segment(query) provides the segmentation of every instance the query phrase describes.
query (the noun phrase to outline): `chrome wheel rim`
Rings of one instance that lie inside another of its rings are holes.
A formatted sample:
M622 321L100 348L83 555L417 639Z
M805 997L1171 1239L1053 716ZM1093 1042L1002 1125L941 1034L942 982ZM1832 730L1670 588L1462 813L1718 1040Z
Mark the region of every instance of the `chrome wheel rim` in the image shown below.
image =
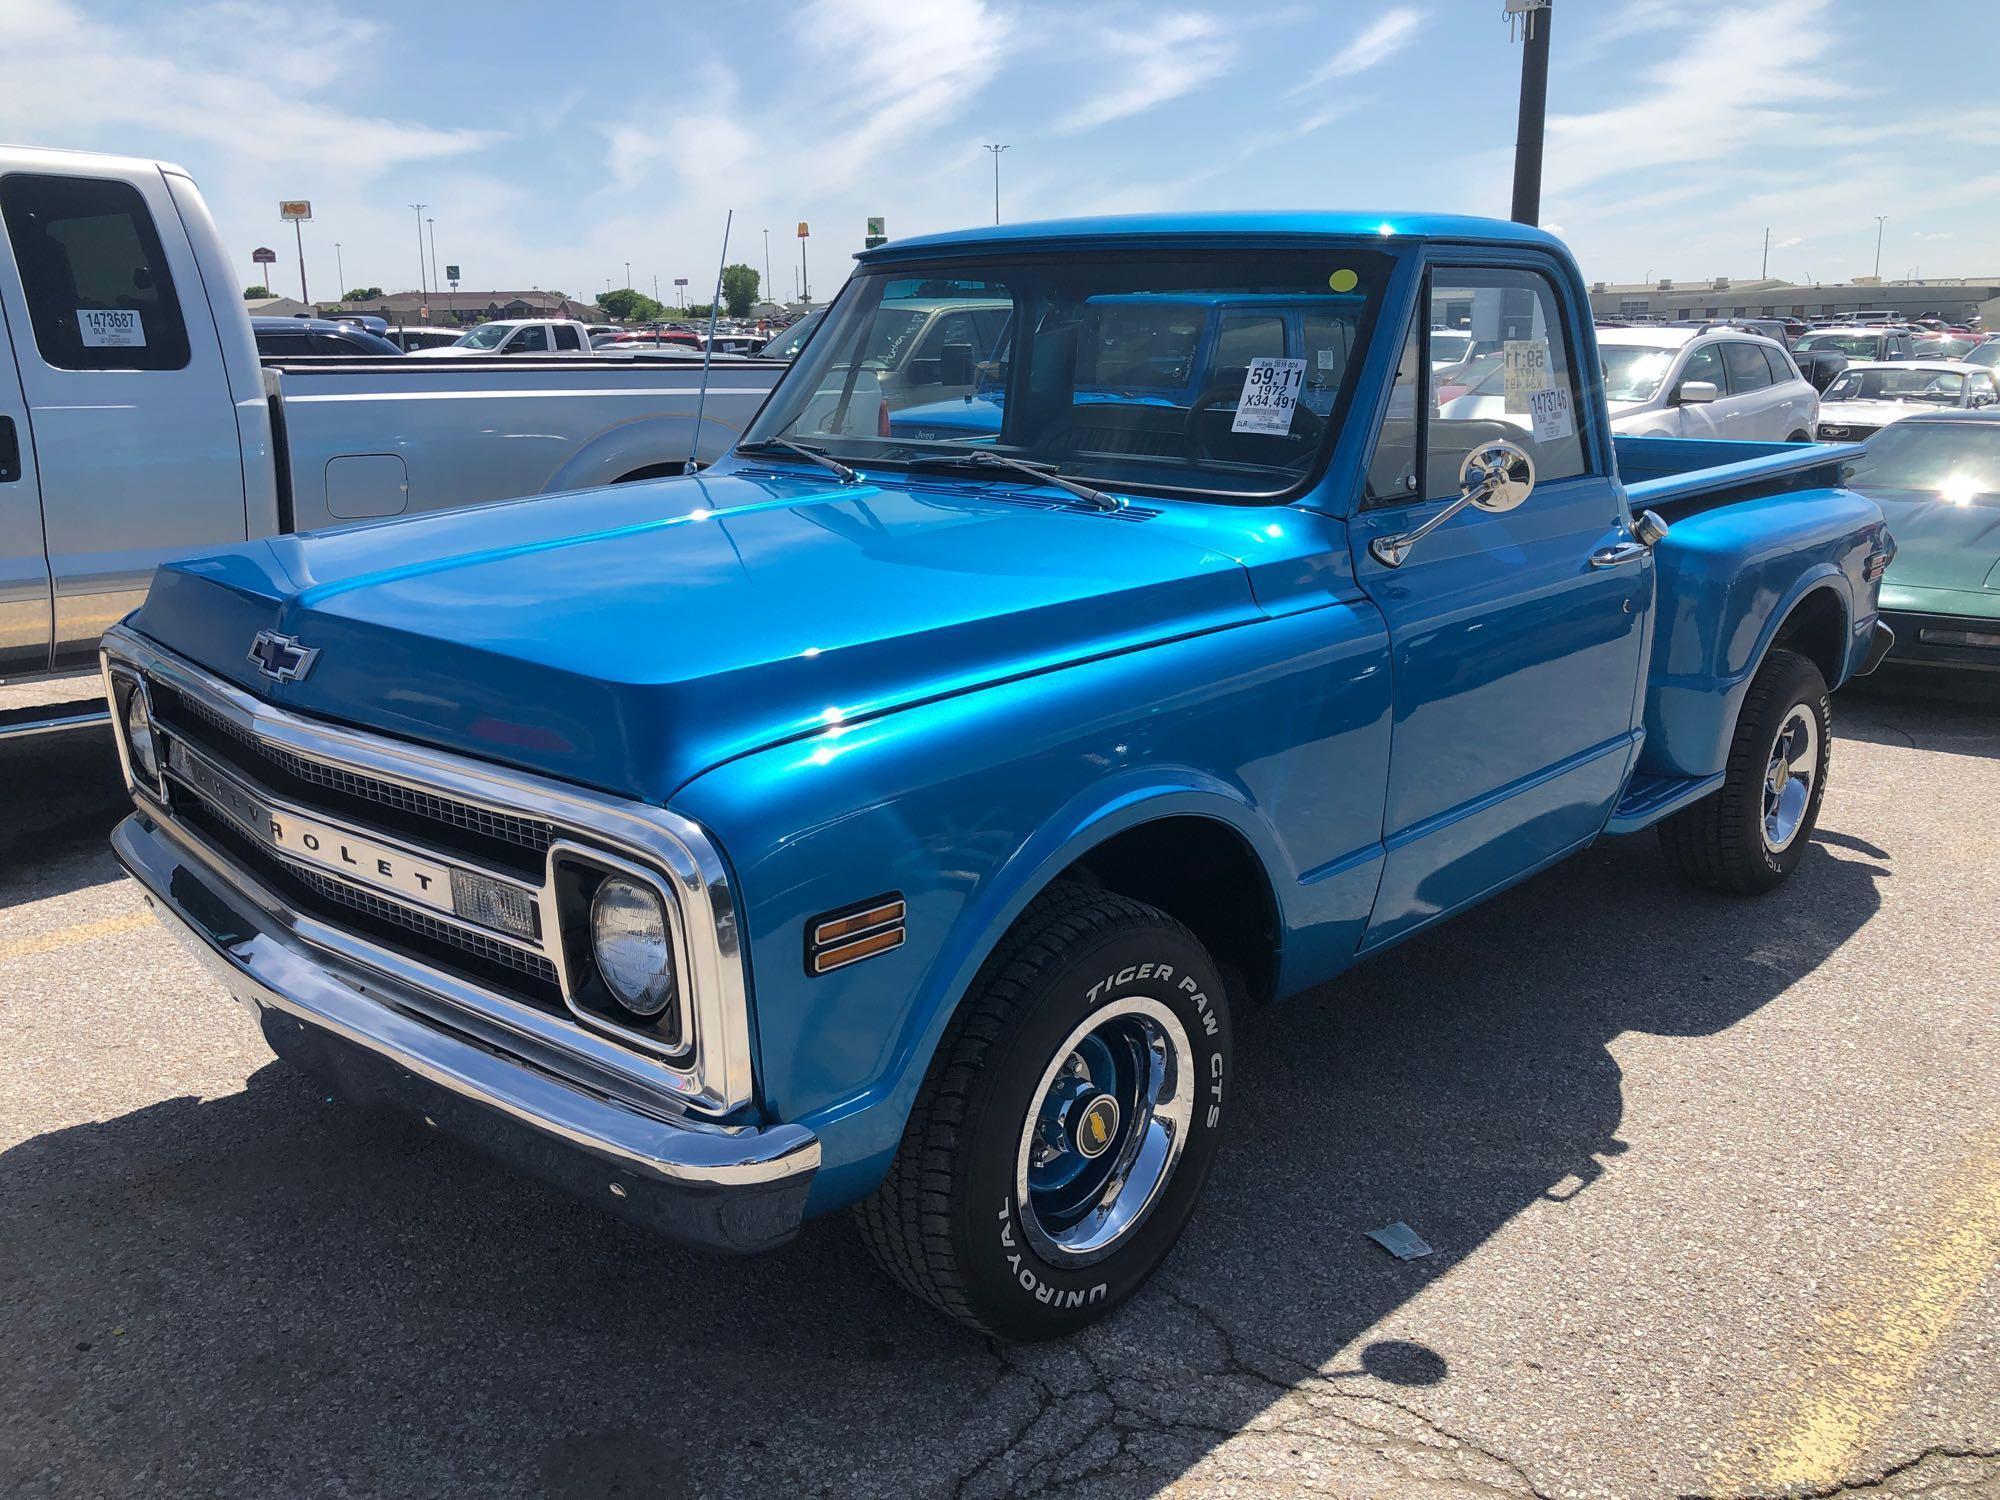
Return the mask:
M1784 851L1797 838L1810 805L1817 776L1820 731L1817 713L1807 704L1793 705L1775 736L1765 771L1762 799L1762 826L1765 845L1772 854Z
M1087 1265L1109 1254L1134 1233L1151 1213L1183 1154L1191 1121L1195 1082L1192 1050L1185 1027L1166 1004L1134 995L1109 1003L1076 1027L1055 1052L1031 1099L1017 1147L1016 1196L1027 1241L1045 1260L1058 1265Z

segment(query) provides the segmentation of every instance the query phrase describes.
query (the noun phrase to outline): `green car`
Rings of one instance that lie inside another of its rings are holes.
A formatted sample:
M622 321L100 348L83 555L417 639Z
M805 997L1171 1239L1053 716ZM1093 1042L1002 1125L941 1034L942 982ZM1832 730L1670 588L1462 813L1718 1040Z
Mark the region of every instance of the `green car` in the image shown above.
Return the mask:
M1915 414L1879 431L1846 470L1847 486L1879 502L1898 548L1880 590L1881 617L1896 633L1888 662L2000 671L2000 407Z

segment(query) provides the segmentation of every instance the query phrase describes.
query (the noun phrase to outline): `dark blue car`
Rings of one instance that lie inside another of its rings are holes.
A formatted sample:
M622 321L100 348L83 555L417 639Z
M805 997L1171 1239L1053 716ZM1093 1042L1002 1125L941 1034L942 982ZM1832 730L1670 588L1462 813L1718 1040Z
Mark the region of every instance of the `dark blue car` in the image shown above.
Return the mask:
M318 356L400 355L403 351L389 340L356 325L321 319L278 317L252 317L251 322L259 355L279 357Z

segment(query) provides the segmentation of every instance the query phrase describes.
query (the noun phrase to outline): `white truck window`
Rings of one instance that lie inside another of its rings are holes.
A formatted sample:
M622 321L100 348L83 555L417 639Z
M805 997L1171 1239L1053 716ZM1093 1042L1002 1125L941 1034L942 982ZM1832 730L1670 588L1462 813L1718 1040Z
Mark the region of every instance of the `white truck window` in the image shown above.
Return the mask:
M189 363L188 336L160 241L142 195L130 184L112 180L12 173L0 181L0 206L29 308L37 349L48 366L69 370L179 370Z
M549 351L548 327L538 324L531 324L518 329L512 339L506 344L504 352L508 354L544 353Z

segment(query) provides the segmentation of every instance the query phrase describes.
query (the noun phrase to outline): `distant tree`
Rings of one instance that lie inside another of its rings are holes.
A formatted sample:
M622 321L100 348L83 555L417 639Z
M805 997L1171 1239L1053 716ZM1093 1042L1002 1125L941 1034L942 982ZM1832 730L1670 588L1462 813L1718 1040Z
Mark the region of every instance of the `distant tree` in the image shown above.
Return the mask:
M622 288L599 295L595 300L613 319L626 322L650 322L660 320L666 310L658 301L631 288Z
M258 300L271 298L273 294L269 288L261 284L256 284L245 287L243 293L244 300Z
M757 298L760 284L760 274L752 267L742 264L733 264L725 267L722 273L722 288L723 298L730 316L740 318L748 315Z
M706 319L710 314L710 304L690 304L682 310L687 318L694 319Z
M385 294L380 286L350 288L344 295L342 300L347 302L368 301L379 299Z

